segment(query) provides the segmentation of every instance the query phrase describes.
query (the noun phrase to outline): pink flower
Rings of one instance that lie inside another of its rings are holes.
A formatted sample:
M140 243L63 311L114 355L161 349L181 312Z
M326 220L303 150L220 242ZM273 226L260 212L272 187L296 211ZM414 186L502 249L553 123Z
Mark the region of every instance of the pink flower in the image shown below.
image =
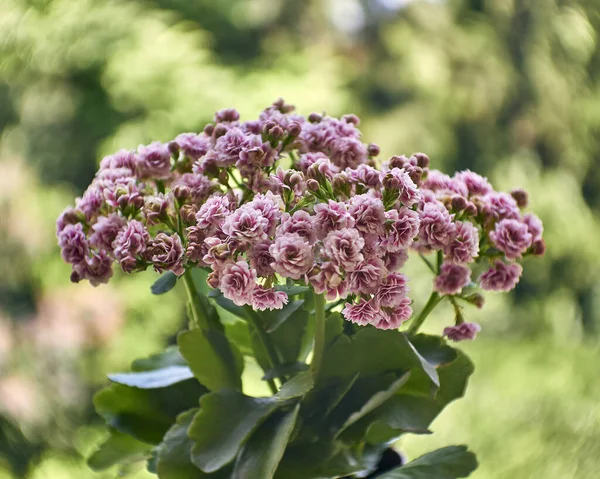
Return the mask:
M83 212L85 216L88 221L95 217L100 210L104 204L104 200L102 192L100 189L93 185L91 185L85 192L82 197L76 201L76 207Z
M112 155L103 158L100 164L100 170L111 169L124 168L128 168L130 171L135 172L137 164L137 160L136 155L132 152L123 149Z
M325 238L330 231L354 227L355 221L348 211L345 203L329 200L328 203L319 203L314 206L314 210L316 215L314 221L317 237L321 239Z
M527 225L529 233L532 235L533 241L541 240L543 232L543 226L542 222L539 217L532 213L528 213L523 216L521 221Z
M225 297L232 300L236 305L241 306L251 304L253 293L255 286L256 272L248 266L248 263L244 261L239 261L236 263L229 263L223 270L220 279L219 286Z
M521 258L522 254L531 246L533 237L529 230L527 225L517 220L511 219L505 219L497 223L494 231L490 232L490 238L495 247L499 250L505 253L507 259L512 260Z
M271 265L276 273L284 277L289 277L296 280L300 278L311 270L313 266L313 253L311 245L296 233L288 233L276 238L274 244L270 246L269 251L274 260Z
M468 190L469 196L483 196L493 191L493 189L486 178L475 173L469 170L465 170L455 174L454 179L461 182L465 184L465 185Z
M408 250L401 250L394 252L388 251L383 254L382 258L384 262L385 266L388 271L397 271L405 265L408 259Z
M341 169L348 168L357 168L362 163L366 162L368 156L367 147L360 140L353 138L345 138L333 142L331 150L331 159L333 163Z
M196 214L197 226L200 228L207 228L211 227L220 228L227 217L231 214L230 209L230 200L225 196L211 196L200 208Z
M137 261L136 257L139 256L146 251L147 245L150 240L150 237L143 224L136 220L131 220L118 234L113 244L115 257L125 272L129 273L133 271L137 265Z
M92 225L93 232L89 238L90 244L97 248L106 250L111 255L113 250L112 244L120 231L126 223L125 219L114 212L107 217L99 217L96 223Z
M348 281L349 291L356 294L362 293L375 294L381 281L382 277L386 272L382 260L378 258L372 258L357 265L353 271L348 274Z
M355 169L351 169L349 168L345 170L347 175L351 182L361 184L369 188L377 188L381 186L380 172L376 169L372 167L365 164L361 164Z
M471 269L463 265L448 263L443 263L440 269L440 274L434 279L434 290L435 290L442 294L451 295L460 293L463 287L467 286L470 283Z
M282 214L281 223L277 228L277 235L282 235L288 233L296 233L305 239L308 243L313 244L316 242L316 234L314 224L314 218L305 211L303 210L298 210L291 216L287 213Z
M252 296L252 305L253 309L263 311L267 309L271 310L276 309L282 309L284 305L288 303L288 299L287 294L281 291L277 291L273 288L267 289L260 285L255 285Z
M263 241L267 239L267 231L269 227L269 220L263 216L261 212L257 210L250 205L246 204L237 209L229 216L225 220L222 226L223 232L235 240L243 242L248 242L253 243Z
M435 203L425 203L420 213L420 221L419 238L420 244L436 249L442 249L450 243L454 239L455 231L455 227L448 212L441 204Z
M442 194L451 195L454 193L466 197L468 196L468 187L462 182L451 178L447 175L437 170L430 170L425 181L423 182L422 187L426 189L429 189L435 192L439 195Z
M382 240L381 245L391 252L396 252L407 248L412 245L414 238L419 234L420 219L418 213L403 206L399 211L395 210L386 211L386 225L387 233Z
M218 237L209 237L204 240L202 250L204 254L202 258L203 263L210 265L214 271L222 269L231 258L233 253L228 242Z
M169 177L171 166L171 155L168 146L157 141L156 141L147 146L140 145L138 149L138 170L142 178L150 178L163 179Z
M94 252L90 257L86 257L84 261L74 266L74 273L70 278L76 282L82 279L88 279L92 286L97 286L100 284L106 284L113 275L112 265L113 261L111 257L104 251Z
M144 207L144 212L148 225L154 225L158 224L166 218L168 209L170 204L169 198L167 198L164 194L160 193L155 196L149 196L145 198Z
M363 326L374 323L378 318L379 320L380 312L373 300L366 301L365 299L361 299L357 304L346 303L342 313L345 319L353 323Z
M382 182L386 189L393 190L398 190L399 194L399 200L404 206L411 207L419 201L419 192L416 185L409 175L409 173L404 169L394 168L383 175Z
M234 165L240 157L240 154L247 143L247 138L243 131L237 127L229 128L225 134L217 139L215 146L215 150L218 154L219 166L224 167Z
M268 191L266 194L256 194L253 199L247 206L261 213L260 214L267 219L267 224L266 231L270 237L275 233L277 224L281 218L282 212L285 208L283 202L280 197Z
M181 276L185 271L182 265L183 257L183 248L181 240L178 234L174 233L170 236L164 233L159 233L152 241L148 248L147 254L152 262L155 270L159 272L170 270L178 276Z
M456 230L456 234L453 241L445 248L445 253L449 261L459 264L473 262L477 256L479 251L479 233L475 226L472 223L459 221L455 223Z
M408 291L407 284L407 278L404 274L393 272L388 274L382 282L376 294L376 302L382 307L393 307L400 306L405 298Z
M347 284L337 266L330 262L325 262L319 267L310 272L309 280L316 294L321 294L325 293L328 300L335 300L338 296L344 299L347 295Z
M455 326L451 327L446 327L443 332L443 335L448 337L451 341L473 340L481 329L481 328L478 324L465 322Z
M382 310L373 323L376 328L385 330L390 329L398 329L402 323L403 323L412 317L411 299L405 297L400 300L399 304L395 307Z
M77 223L78 224L67 224L58 235L58 243L61 249L62 258L68 263L75 264L81 263L87 256L88 252L88 243L81 224Z
M385 212L383 204L381 200L369 194L355 195L350 200L350 205L348 211L355 221L355 228L367 235L379 235L383 233L383 225L385 221Z
M479 279L482 289L490 291L507 292L514 289L519 280L523 270L522 266L517 263L505 263L499 260L496 260L493 267L489 269L480 275Z
M170 143L169 147L174 150L181 150L184 154L184 155L193 160L197 160L206 154L210 146L209 139L203 135L198 135L195 133L181 133Z
M248 253L248 258L252 266L256 271L258 276L263 277L267 277L273 275L275 272L271 265L275 261L269 250L272 243L268 242L260 242L251 246L251 247Z
M323 243L323 253L328 258L336 265L347 271L352 271L364 259L361 251L365 243L359 232L353 228L347 228L337 231L333 231L328 234Z
M484 196L485 204L483 208L485 214L489 215L497 220L507 219L518 219L520 216L520 210L514 198L509 194L501 192L493 192L495 193L490 193Z
M193 204L200 205L207 199L214 189L214 184L205 176L201 174L191 173L185 173L172 185L172 189L178 186L185 186L189 188L190 192L190 199Z
M236 166L242 173L244 176L244 172L249 172L268 167L273 165L277 156L277 151L273 148L269 142L263 142L260 135L252 135L246 142L239 154L239 159L236 164Z

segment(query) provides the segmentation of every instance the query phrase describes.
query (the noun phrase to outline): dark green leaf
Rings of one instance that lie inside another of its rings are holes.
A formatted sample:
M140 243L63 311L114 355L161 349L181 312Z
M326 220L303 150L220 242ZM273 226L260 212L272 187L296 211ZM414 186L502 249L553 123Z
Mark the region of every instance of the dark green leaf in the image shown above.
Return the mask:
M282 386L277 396L281 401L303 396L314 387L314 382L312 372L306 371L295 376L284 384Z
M327 316L325 321L326 331L326 344L329 345L333 343L344 331L344 319L340 313L332 313Z
M203 331L198 328L180 333L177 339L180 351L197 379L210 390L214 391L224 388L241 389L241 375L243 368L243 359L237 348L228 341L225 335L217 331Z
M242 445L251 434L278 406L278 401L274 398L253 398L231 390L223 390L203 396L200 401L201 409L194 418L188 432L189 437L195 442L191 455L193 464L205 472L214 472L228 464L234 459Z
M171 271L167 271L160 276L153 284L151 287L152 294L158 295L163 294L171 290L176 284L178 277Z
M88 464L93 470L98 472L109 468L117 464L127 463L144 459L150 452L152 446L146 443L137 440L130 436L113 429L109 437L88 459Z
M145 389L155 389L169 386L194 377L193 374L188 366L170 366L165 368L150 371L127 373L108 374L108 379L117 384Z
M306 292L310 290L311 289L307 286L297 285L292 285L291 287L280 285L275 287L276 290L285 292L288 296L292 296L305 293Z
M279 463L283 456L295 425L300 406L299 404L291 411L284 414L272 414L252 435L242 449L235 463L232 479L272 479Z
M295 312L304 304L304 300L299 300L286 304L281 310L266 311L262 313L264 319L264 323L266 323L266 329L269 333L274 331L282 324Z
M249 327L247 322L238 320L233 321L224 325L227 338L236 345L242 354L248 356L252 356L253 354Z
M246 320L246 313L244 308L236 305L233 301L225 297L220 290L216 289L210 292L208 296L214 300L217 305L234 315L242 319Z
M280 365L276 367L265 372L264 376L261 378L264 380L275 379L284 376L293 375L299 372L306 371L309 367L306 363L300 362L293 362Z
M300 360L302 342L305 330L307 326L309 313L305 309L301 308L292 313L289 318L274 331L269 334L275 344L276 348L279 353L281 362L286 363L292 363Z
M208 285L206 281L208 276L208 271L204 269L198 268L191 268L193 282L197 292L199 292L201 295L208 296L212 289Z
M422 357L426 358L427 362L436 367L450 363L456 359L457 355L456 350L446 344L444 340L441 337L422 334L419 334L410 338L410 341Z
M153 355L147 358L139 359L133 361L131 368L134 371L148 371L165 368L171 366L187 366L187 364L179 352L176 346L172 346L163 352L158 354Z
M465 446L450 446L426 454L411 462L406 465L385 473L379 479L454 479L468 477L478 466L477 460L474 454L468 451Z

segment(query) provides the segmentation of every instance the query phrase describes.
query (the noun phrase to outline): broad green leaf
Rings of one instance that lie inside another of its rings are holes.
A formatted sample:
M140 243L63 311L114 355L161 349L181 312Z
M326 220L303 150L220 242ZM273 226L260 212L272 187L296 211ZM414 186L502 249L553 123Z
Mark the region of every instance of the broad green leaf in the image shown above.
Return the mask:
M299 294L303 294L311 289L307 286L297 285L292 285L291 287L280 285L275 287L276 290L285 292L288 296L294 296Z
M241 375L243 368L243 359L237 348L228 341L225 335L217 331L203 331L198 328L180 333L177 339L180 351L197 379L210 390L215 391L224 388L241 389Z
M304 305L304 300L297 300L287 304L280 310L266 311L261 314L265 321L263 321L266 325L266 331L270 333L274 331L281 325L295 312Z
M282 400L286 400L302 396L309 392L314 386L313 374L308 370L297 375L282 385L277 395L278 399Z
M236 345L242 354L246 356L252 356L253 354L249 326L247 322L236 319L232 322L224 324L226 337Z
M155 389L169 386L194 377L193 374L188 366L170 366L168 367L151 371L124 373L109 374L108 377L110 381L118 384L145 389Z
M476 469L478 465L477 460L474 454L467 450L466 446L450 446L426 454L407 464L379 476L379 479L455 479L467 477Z
M208 271L204 269L198 268L191 268L193 282L197 292L202 295L207 296L213 289L208 285L206 281L208 276Z
M296 422L300 406L298 403L293 410L284 414L272 414L251 436L243 447L235 463L232 479L272 479L278 465L284 454Z
M152 294L159 295L163 294L171 290L176 284L178 278L172 271L168 271L164 273L152 284L151 289Z
M232 390L223 390L203 396L200 401L201 410L196 414L187 434L195 443L192 449L191 455L192 463L205 472L212 472L217 471L232 461L241 447L250 435L278 406L278 401L274 398L253 398Z
M146 443L137 440L130 436L113 429L108 438L88 459L88 464L93 470L98 472L109 468L116 464L127 463L134 461L143 460L150 452L152 446Z
M264 376L261 378L264 380L274 379L283 376L291 375L292 376L300 372L305 371L310 367L307 364L302 362L294 362L280 365L276 367L265 372Z
M197 408L185 412L178 416L176 422L166 434L162 442L157 449L157 468L156 472L160 479L225 479L230 477L231 471L225 470L219 471L214 474L206 474L192 464L190 455L193 443L187 434L190 425L198 410Z
M340 313L332 313L327 316L325 321L326 331L326 344L330 345L342 334L344 330L343 326L344 320Z
M149 371L174 366L188 366L185 360L181 355L176 346L171 346L164 351L164 352L153 355L147 358L138 359L134 360L131 366L132 371L140 372L141 371Z
M450 363L456 359L457 353L455 349L447 345L442 337L422 334L410 337L410 341L422 357L426 359L428 363L436 367Z
M282 363L292 363L298 361L304 361L301 357L301 352L303 336L308 323L309 314L305 309L301 308L291 314L289 318L274 331L269 334L279 354Z
M169 386L156 389L143 389L115 384L97 393L94 398L94 403L97 413L105 419L108 425L123 433L128 434L141 441L153 444L158 444L166 432L174 422L178 414L186 410L197 406L199 397L208 391L195 379L189 379Z
M246 320L246 312L244 308L240 306L235 305L231 299L225 298L220 290L216 289L209 293L208 297L213 299L217 305L234 315L242 319Z

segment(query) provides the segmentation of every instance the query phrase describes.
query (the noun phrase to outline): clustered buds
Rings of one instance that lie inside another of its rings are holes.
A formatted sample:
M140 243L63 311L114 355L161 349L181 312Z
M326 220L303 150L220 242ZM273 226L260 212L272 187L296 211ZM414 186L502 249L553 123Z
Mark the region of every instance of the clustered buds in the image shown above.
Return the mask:
M291 281L309 285L329 300L346 299L342 315L353 323L393 330L412 316L406 277L401 271L410 250L437 258L433 286L436 292L482 307L483 297L475 290L508 291L515 287L523 271L518 261L528 255L541 255L545 251L542 222L534 215L520 212L528 204L527 192L517 189L508 194L495 191L486 178L467 170L451 176L430 168L430 160L424 153L393 157L384 163L377 160L379 146L361 142L358 117L350 114L338 119L313 112L307 119L294 113L294 107L279 100L262 112L257 120L242 122L236 109L220 110L200 134L182 133L169 143L154 142L135 151L121 151L102 160L96 177L74 207L67 208L57 220L57 236L64 260L73 266L72 281L87 279L95 285L109 281L115 262L127 274L153 267L157 272L170 271L179 276L192 266L209 270L208 284L238 305L250 305L257 310L282 308L289 298L276 286ZM473 338L480 327L461 320L444 333L453 340ZM475 284L471 278L474 268L483 270Z

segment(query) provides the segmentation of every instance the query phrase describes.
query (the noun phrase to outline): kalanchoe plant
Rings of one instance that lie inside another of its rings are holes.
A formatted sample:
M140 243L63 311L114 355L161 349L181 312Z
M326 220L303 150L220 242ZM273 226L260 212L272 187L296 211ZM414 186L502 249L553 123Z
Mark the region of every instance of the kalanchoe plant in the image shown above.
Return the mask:
M352 477L413 478L465 478L476 466L475 457L462 446L449 447L383 472L391 444L405 433L426 434L432 421L448 403L462 396L474 367L465 355L446 343L475 338L481 327L464 321L464 306L483 307L482 291L510 291L522 276L521 257L544 254L541 220L521 211L528 204L525 191L496 192L486 179L468 170L449 176L431 168L429 158L421 153L378 161L379 147L362 143L356 115L336 119L313 112L307 119L294 113L294 108L280 100L263 111L257 120L241 122L237 110L220 110L200 134L183 133L167 144L156 142L104 158L90 188L57 219L57 234L64 260L72 265L72 281L88 280L94 285L110 281L116 263L127 275L150 267L162 274L151 289L156 295L168 292L181 278L189 301L189 330L179 332L176 348L133 363L131 372L108 376L113 385L97 394L94 404L109 426L110 436L89 461L96 470L146 460L148 469L163 479L212 478L300 479ZM432 293L420 313L413 315L407 277L401 272L410 252L419 255L432 274ZM246 396L241 377L245 358L252 358L265 370L262 379L272 391L271 397ZM452 303L455 321L438 336L419 335L419 328L440 301Z

